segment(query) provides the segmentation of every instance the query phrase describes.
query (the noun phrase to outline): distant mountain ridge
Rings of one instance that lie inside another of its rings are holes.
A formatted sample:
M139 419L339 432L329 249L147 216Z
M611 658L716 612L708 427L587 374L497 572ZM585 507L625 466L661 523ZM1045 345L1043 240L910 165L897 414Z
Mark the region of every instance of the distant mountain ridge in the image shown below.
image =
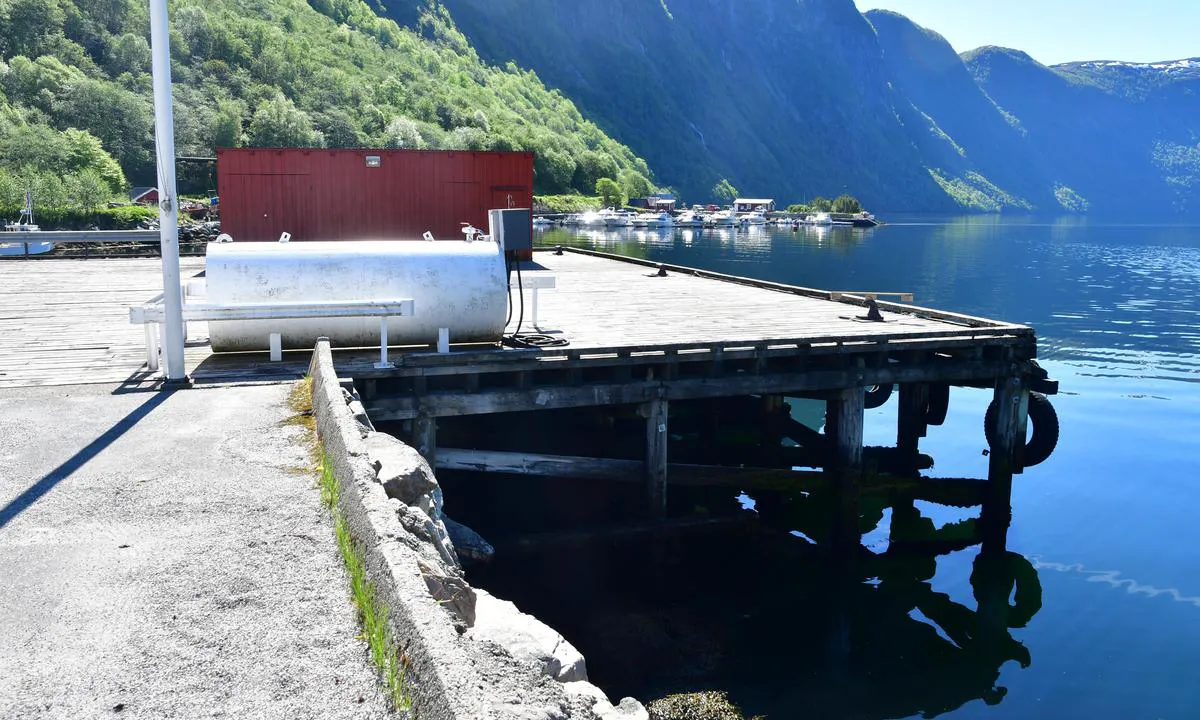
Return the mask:
M485 60L498 66L512 60L573 100L585 116L649 162L660 183L677 187L689 198L706 198L716 179L727 178L744 193L795 200L850 191L874 209L935 212L963 208L1027 212L1137 212L1155 216L1200 213L1200 59L1149 63L1090 61L1046 67L1020 51L988 47L958 55L942 37L893 12L872 11L860 16L851 0L667 0L661 3L627 0L440 0L442 5Z

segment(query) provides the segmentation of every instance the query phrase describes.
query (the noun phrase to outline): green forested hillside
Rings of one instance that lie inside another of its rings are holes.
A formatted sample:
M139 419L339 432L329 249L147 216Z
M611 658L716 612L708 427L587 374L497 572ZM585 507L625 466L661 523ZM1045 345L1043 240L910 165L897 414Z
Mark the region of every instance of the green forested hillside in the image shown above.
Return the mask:
M209 156L220 145L534 150L538 193L592 192L599 177L615 178L631 196L660 184L679 188L689 202L708 199L716 186L787 202L851 192L875 210L956 210L1200 212L1200 63L1084 62L1049 68L1018 51L987 47L958 57L940 36L892 13L858 14L852 0L373 0L175 0L170 8L178 154ZM0 0L0 214L12 214L26 189L34 189L38 205L91 211L132 185L154 185L148 9L142 0Z
M484 65L444 13L412 1L401 10L408 27L380 17L359 0L181 0L170 5L177 150L180 155L211 155L216 146L305 146L531 150L538 153L536 188L540 191L593 190L598 177L620 177L630 189L646 189L651 173L645 162L586 120L563 94L547 89L531 71ZM127 185L154 185L153 128L147 4L138 0L0 0L0 209L14 206L24 187L34 186L41 204L98 205Z

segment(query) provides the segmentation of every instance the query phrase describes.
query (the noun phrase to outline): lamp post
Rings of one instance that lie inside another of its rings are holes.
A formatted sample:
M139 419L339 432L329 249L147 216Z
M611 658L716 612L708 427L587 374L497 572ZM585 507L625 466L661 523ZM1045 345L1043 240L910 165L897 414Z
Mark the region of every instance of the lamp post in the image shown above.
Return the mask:
M164 314L165 318L162 348L165 356L166 380L168 385L185 384L187 380L184 358L184 338L182 316L182 296L180 278L178 233L178 203L175 172L175 152L167 7L167 0L149 0L150 13L155 121L155 136L158 185L160 240L162 263Z

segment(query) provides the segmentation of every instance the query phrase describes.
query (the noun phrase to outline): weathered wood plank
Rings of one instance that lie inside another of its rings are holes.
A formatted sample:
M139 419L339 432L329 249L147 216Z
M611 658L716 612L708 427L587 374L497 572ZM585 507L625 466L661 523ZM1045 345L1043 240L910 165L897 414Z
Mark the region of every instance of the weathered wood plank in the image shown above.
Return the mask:
M666 516L668 473L668 419L669 405L664 387L657 397L652 398L645 406L646 428L646 484L648 509L651 517L662 518Z
M915 382L952 382L959 380L1002 377L1011 370L1011 363L1000 361L952 361L912 367L894 366L848 370L816 370L805 372L762 375L736 375L717 378L683 378L666 384L659 380L639 380L627 383L602 383L579 386L541 386L525 390L513 389L485 391L473 394L457 393L431 393L420 396L381 397L368 403L367 408L374 421L411 420L420 410L439 417L642 403L656 397L660 387L667 387L667 399L684 400L741 395L803 393L877 384Z

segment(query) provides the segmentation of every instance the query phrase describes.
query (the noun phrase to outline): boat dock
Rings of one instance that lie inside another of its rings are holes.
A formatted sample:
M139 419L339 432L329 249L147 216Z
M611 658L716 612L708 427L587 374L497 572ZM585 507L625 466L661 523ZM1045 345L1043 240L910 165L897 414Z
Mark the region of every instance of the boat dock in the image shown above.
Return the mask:
M377 368L378 350L338 351L334 358L339 377L354 380L373 423L403 423L412 443L438 468L598 478L644 479L650 517L666 515L668 487L673 482L743 485L756 473L777 487L809 478L796 466L812 466L824 480L855 495L872 476L917 476L923 465L918 445L929 424L939 424L937 399L951 384L993 388L998 409L988 483L968 482L976 499L992 494L1006 508L1012 473L1019 472L1030 388L1054 392L1053 384L1037 374L1035 332L1026 326L879 300L880 321L868 320L867 297L772 283L585 251L545 249L519 270L525 287L552 276L556 287L514 298L513 317L506 332L527 336L525 346L455 345L445 354L428 347L392 349L393 368ZM148 383L142 327L129 324L128 308L151 299L162 285L157 260L115 260L10 262L0 264L0 331L8 340L0 354L0 387L97 382ZM645 423L640 456L602 457L450 443L439 437L439 424L544 410L634 408ZM704 413L730 398L755 398L770 415L792 396L826 401L825 433L806 432L796 424L779 434L803 446L790 453L726 459L669 458L675 410ZM279 380L303 376L309 360L307 352L285 353L283 362L269 362L265 353L213 355L204 323L189 323L186 365L194 382ZM882 455L864 457L863 420L871 389L899 386L897 445ZM203 259L182 260L184 280L202 274Z

